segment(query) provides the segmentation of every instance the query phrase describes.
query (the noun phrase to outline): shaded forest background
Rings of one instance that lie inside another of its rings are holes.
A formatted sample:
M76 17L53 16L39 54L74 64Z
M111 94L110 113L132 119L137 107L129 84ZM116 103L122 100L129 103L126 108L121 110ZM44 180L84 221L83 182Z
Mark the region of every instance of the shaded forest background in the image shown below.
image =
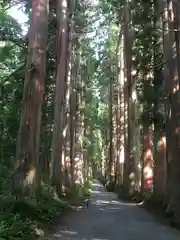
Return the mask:
M158 209L175 225L180 225L180 165L179 161L180 147L180 93L179 89L180 77L180 3L176 0L114 0L90 1L58 0L54 1L42 0L23 1L20 5L28 17L28 33L24 36L22 26L8 13L9 7L18 3L6 0L0 2L0 144L0 187L1 191L0 206L0 239L31 239L39 233L42 224L52 222L71 205L90 195L92 178L99 178L110 191L116 191L120 198L127 200L144 201L146 205Z

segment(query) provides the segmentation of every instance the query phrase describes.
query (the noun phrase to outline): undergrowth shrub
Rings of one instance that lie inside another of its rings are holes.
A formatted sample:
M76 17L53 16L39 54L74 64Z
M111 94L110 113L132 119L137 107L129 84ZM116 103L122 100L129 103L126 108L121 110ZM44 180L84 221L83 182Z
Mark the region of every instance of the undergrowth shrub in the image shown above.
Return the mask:
M7 196L2 195L0 201L0 240L30 240L34 239L38 235L37 230L44 224L48 223L53 223L57 218L64 211L68 209L68 202L63 200L59 199L56 194L52 187L46 185L42 185L41 194L35 199L32 198L18 199L11 194Z
M20 213L18 214L13 214L9 212L0 212L0 239L3 240L16 240L22 239L26 240L30 239L34 239L36 235L35 232L35 224L27 215L25 219Z
M29 197L19 198L13 194L11 190L12 174L11 169L12 166L1 163L0 166L0 187L1 191L0 200L0 240L29 240L36 239L39 233L43 233L42 229L44 225L48 225L55 222L59 216L67 210L70 209L68 200L71 200L71 195L76 195L77 198L82 197L89 196L92 182L88 180L82 185L76 185L70 194L65 197L60 198L57 194L55 190L52 186L48 176L43 175L40 188L39 195L34 198Z
M41 184L39 195L35 198L25 197L27 198L18 198L10 192L4 190L0 198L0 240L29 240L36 239L37 235L43 232L42 229L40 232L41 227L45 224L54 223L57 219L64 211L69 209L69 202L67 199L86 197L90 195L90 190L92 183L91 181L87 181L82 185L75 185L73 189L72 188L64 198L59 198L56 192L47 180L47 183L43 181ZM7 182L3 182L3 186L7 186Z
M75 184L72 188L69 188L66 193L66 197L71 201L69 202L73 202L74 200L86 198L90 196L91 192L92 182L91 180L86 180L88 181L85 181L83 185L79 184Z
M86 180L88 181L85 181L84 185L82 187L82 195L86 197L89 197L91 193L92 183L92 181L90 180Z

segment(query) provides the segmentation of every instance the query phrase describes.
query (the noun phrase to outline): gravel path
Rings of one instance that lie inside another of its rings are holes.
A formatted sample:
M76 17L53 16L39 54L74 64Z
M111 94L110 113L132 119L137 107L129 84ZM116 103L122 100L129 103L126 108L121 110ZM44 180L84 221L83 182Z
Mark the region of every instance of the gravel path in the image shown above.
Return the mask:
M102 185L96 180L93 185L91 202L88 209L82 209L72 213L65 217L57 228L52 235L47 238L49 240L59 240L57 239L66 240L180 240L180 233L176 230L163 225L156 221L153 216L144 210L131 203L118 202L116 195L112 193L108 193Z

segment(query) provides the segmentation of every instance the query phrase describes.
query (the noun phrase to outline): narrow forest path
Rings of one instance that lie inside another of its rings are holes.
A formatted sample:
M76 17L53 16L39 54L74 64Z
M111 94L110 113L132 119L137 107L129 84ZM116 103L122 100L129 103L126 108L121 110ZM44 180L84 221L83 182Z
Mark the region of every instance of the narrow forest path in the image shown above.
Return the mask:
M103 186L96 180L93 185L91 203L88 209L85 209L74 212L64 218L53 234L46 239L51 240L56 240L60 239L65 240L153 240L180 240L180 232L163 225L156 221L153 216L144 210L131 203L118 202L115 194L107 192Z

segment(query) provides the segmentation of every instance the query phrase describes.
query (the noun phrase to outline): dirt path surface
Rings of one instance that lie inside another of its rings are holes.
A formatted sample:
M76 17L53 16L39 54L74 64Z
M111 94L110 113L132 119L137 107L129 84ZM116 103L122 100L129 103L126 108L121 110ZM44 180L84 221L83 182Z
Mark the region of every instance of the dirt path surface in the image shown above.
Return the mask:
M112 193L108 193L102 185L96 180L93 185L91 202L88 209L82 209L72 213L65 217L57 228L47 239L50 240L56 240L60 239L65 240L180 240L180 233L176 230L163 225L156 221L153 216L144 210L131 203L118 202L116 195Z

